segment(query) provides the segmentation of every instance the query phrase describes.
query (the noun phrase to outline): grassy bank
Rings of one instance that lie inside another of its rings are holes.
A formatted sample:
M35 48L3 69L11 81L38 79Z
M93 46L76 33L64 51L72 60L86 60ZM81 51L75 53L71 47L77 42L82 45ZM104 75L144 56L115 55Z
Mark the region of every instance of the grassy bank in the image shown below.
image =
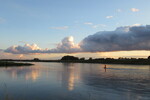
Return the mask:
M52 62L67 63L93 63L108 64L123 64L138 65L150 65L150 59L99 59L85 60L79 60L81 59L77 60L72 60L68 59L70 60L4 60L7 61L16 61L20 62L18 61L29 62Z
M12 62L4 61L0 61L0 67L11 66L30 66L34 64L28 63L20 63Z

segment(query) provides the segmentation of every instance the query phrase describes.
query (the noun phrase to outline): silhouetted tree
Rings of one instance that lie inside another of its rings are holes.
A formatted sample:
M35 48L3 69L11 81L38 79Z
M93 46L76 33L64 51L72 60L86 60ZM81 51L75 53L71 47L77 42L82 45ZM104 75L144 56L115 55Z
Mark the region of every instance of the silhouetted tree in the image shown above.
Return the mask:
M78 57L70 56L65 56L60 59L62 60L79 60L79 58Z
M92 60L92 57L91 57L87 60Z
M123 57L119 57L118 59L125 59Z
M150 56L148 56L148 59L150 59Z
M35 58L32 60L36 61L39 61L39 58Z
M135 60L137 58L132 58L130 59Z
M104 58L95 58L97 59L93 59L96 60L104 60Z
M80 58L80 60L85 60L84 56L83 58Z
M106 60L113 60L115 58L106 58Z

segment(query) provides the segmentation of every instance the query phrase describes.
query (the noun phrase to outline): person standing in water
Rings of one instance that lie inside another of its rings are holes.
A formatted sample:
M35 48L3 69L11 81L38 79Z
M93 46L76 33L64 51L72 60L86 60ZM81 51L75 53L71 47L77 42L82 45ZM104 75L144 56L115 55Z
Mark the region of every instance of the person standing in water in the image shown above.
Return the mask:
M106 71L106 65L104 65L105 73Z
M104 69L106 69L106 65L105 64Z

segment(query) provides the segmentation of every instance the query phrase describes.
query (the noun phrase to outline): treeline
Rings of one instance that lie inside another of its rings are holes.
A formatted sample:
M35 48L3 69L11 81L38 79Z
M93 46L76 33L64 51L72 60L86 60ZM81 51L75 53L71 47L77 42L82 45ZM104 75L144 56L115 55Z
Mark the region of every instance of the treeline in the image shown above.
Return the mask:
M93 59L91 56L89 59L74 57L75 56L65 56L61 58L61 62L70 62L85 63L97 63L112 64L135 64L140 65L138 64L143 65L143 64L146 65L150 65L150 56L146 59L147 58L143 59L145 58L123 58L121 57L117 59L111 58L97 58Z
M83 56L82 58L66 55L68 56L63 56L61 59L57 60L41 60L38 58L36 58L29 60L13 59L1 59L0 61L19 61L23 62L21 61L26 62L59 62L74 63L96 63L111 64L127 64L142 65L150 65L150 56L147 58L127 58L119 57L118 59L110 58L94 58L94 59L91 57L87 59L86 60Z
M91 56L89 59L85 59L83 56L82 58L66 55L68 56L64 56L60 59L63 60L113 60L115 58L97 58L93 59ZM126 58L120 57L117 59L114 60L145 60L150 59L150 56L146 57L148 58L128 58L124 57ZM38 58L34 58L34 60L40 60Z

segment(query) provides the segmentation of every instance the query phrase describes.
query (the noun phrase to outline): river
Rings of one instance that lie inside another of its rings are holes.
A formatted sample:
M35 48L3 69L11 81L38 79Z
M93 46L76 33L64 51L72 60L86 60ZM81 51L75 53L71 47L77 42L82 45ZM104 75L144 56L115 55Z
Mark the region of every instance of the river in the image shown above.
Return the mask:
M150 65L124 65L106 64L107 68L104 70L104 64L96 64L74 63L44 63L38 62L34 65L29 67L22 66L24 67L0 67L0 100L150 100Z

